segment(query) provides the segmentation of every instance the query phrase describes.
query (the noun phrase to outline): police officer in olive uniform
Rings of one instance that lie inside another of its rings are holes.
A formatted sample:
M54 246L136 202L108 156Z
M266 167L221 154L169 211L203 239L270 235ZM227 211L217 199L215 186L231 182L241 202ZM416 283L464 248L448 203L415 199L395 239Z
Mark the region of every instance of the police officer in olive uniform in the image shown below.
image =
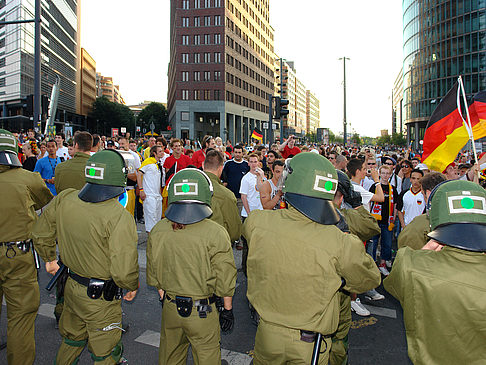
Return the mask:
M207 218L212 214L211 207L212 183L205 173L197 169L187 168L175 174L171 180L168 189L168 208L164 219L157 223L150 233L147 245L147 284L157 288L163 300L162 323L159 356L159 364L185 364L189 344L191 344L195 364L208 365L221 365L220 338L220 326L223 331L231 330L233 326L232 298L236 281L236 270L229 235L221 225ZM215 295L223 298L220 308L219 321L215 301Z
M213 186L213 195L211 201L211 208L213 213L210 219L222 225L227 231L230 237L231 242L238 240L241 235L241 227L242 225L235 195L221 183L220 179L224 165L223 155L219 151L211 150L206 153L205 161L203 163L203 170L210 179Z
M81 191L70 189L65 190L57 196L43 213L33 229L33 236L42 257L45 261L55 265L56 253L56 237L63 262L69 269L69 277L66 284L64 308L61 317L59 327L63 339L54 364L72 364L78 361L79 356L87 343L92 358L96 364L115 364L122 360L121 325L122 320L121 307L122 289L130 290L123 299L132 300L135 296L138 285L138 273L137 232L133 218L118 201L119 195L123 193L126 182L126 167L123 157L115 150L104 150L95 154L88 159L85 170L86 184Z
M380 232L380 228L375 218L361 205L361 195L353 189L348 176L338 169L338 187L334 199L334 203L343 217L342 219L345 223L340 222L337 226L343 231L356 235L363 242L367 241ZM340 365L348 363L348 351L349 347L348 336L352 320L351 309L351 300L350 293L344 290L339 290L340 307L339 322L337 330L332 337L332 345L329 357L329 361L330 365Z
M75 154L72 158L57 165L55 169L55 187L58 194L69 188L73 188L79 190L83 188L86 182L85 175L85 169L87 161L90 157L90 152L93 141L91 134L87 132L76 132L74 135L74 148ZM58 324L63 309L64 297L64 289L67 278L67 271L65 271L60 279L58 279L56 285L56 304L54 312Z
M31 229L37 218L35 211L45 206L53 197L40 175L24 169L17 156L18 147L15 137L8 131L0 128L0 199L2 206L0 224L0 304L5 296L7 307L7 360L9 365L18 365L33 364L35 356L34 323L39 306L40 298L38 283L31 242Z
M408 247L399 250L390 275L384 281L385 289L401 302L403 308L409 356L414 364L483 364L486 358L486 253L486 191L476 183L458 180L454 180L438 185L431 195L431 207L429 211L431 230L428 236L431 240L420 250L414 250Z
M248 241L249 250L248 261L248 299L261 316L255 340L255 364L310 363L313 349L313 342L319 333L323 335L319 364L328 364L332 335L338 328L340 306L338 291L345 282L344 289L348 291L363 292L380 285L380 274L371 257L366 254L363 243L356 236L344 233L334 225L340 220L332 202L338 183L337 171L325 157L312 153L301 153L286 161L283 192L289 208L276 211L257 210L250 213L243 226L243 234Z

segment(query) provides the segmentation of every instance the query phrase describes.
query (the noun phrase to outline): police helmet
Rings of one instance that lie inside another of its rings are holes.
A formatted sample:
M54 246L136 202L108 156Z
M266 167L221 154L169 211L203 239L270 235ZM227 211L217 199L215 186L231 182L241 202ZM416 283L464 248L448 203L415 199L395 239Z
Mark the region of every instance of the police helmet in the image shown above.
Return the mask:
M210 207L213 193L213 186L209 178L203 171L193 168L186 168L176 173L172 178L168 187L168 207L165 213L165 217L173 222L181 224L193 224L211 216L213 213Z
M475 183L461 180L453 180L442 183L433 190L429 199L431 200L429 216L431 231L427 236L442 244L458 248L469 251L486 252L486 191L482 187Z
M18 146L17 141L14 135L10 132L4 129L0 129L0 165L5 165L15 167L23 167L17 155L18 151Z
M85 172L86 184L79 192L78 197L82 200L88 202L96 203L108 200L117 197L125 191L127 179L127 169L124 158L118 151L107 149L96 153L89 158L85 167Z
M332 164L326 158L321 155L309 152L304 152L298 154L292 158L286 160L283 175L283 187L284 199L291 205L307 217L315 222L326 225L334 225L340 220L332 202L338 185L338 178L336 170Z

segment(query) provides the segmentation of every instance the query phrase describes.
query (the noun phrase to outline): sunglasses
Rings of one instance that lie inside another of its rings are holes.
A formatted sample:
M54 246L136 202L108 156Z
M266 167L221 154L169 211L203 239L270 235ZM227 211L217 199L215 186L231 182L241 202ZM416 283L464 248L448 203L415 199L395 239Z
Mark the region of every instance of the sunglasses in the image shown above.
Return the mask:
M410 168L410 166L406 165L402 165L401 168Z
M366 164L371 165L376 165L376 163L369 163L369 162Z
M385 163L385 165L393 166L393 163Z

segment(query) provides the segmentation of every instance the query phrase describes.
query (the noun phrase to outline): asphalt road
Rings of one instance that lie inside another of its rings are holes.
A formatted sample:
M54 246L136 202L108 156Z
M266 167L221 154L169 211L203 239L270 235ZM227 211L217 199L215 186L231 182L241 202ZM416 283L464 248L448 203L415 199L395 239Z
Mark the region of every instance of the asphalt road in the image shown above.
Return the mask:
M393 364L398 365L411 363L408 359L401 307L397 301L389 295L381 287L377 290L386 296L385 300L371 303L361 296L362 303L373 313L368 317L360 317L353 313L353 321L349 339L350 347L350 364ZM158 347L161 322L161 310L156 289L146 286L145 263L146 234L141 233L138 246L140 271L140 288L136 298L132 303L123 302L124 319L129 325L129 330L123 335L124 355L130 364L158 364ZM251 321L246 296L246 279L242 273L238 271L237 284L234 301L235 328L231 334L222 336L221 341L223 364L246 365L251 363L256 327ZM44 289L50 277L42 268L39 277L41 291L41 304L36 321L36 364L45 365L53 363L61 338L55 327L53 312L55 301L54 293L49 293ZM0 343L6 342L6 308L3 304L0 320ZM86 348L78 364L93 364ZM241 251L234 250L237 267L241 266ZM6 364L6 349L0 351L0 364ZM187 364L192 364L192 358L189 353ZM139 230L144 228L139 225Z

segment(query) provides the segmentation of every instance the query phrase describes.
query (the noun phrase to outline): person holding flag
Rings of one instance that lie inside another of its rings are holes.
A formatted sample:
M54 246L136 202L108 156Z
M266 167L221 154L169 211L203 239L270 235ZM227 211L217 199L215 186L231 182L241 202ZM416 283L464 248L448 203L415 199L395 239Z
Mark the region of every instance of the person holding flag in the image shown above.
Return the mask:
M260 130L256 128L255 128L252 133L251 138L258 140L260 144L262 142L263 136Z

